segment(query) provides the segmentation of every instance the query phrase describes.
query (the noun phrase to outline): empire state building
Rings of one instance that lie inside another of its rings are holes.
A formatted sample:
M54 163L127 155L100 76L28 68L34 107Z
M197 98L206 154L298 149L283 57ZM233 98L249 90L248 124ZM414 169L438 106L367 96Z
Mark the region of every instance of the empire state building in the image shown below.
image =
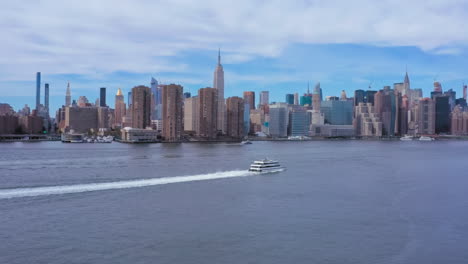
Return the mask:
M217 129L223 131L224 133L225 129L225 109L224 88L224 72L223 67L221 64L221 60L220 51L219 49L218 56L218 62L214 75L213 88L217 89L218 103L217 124Z

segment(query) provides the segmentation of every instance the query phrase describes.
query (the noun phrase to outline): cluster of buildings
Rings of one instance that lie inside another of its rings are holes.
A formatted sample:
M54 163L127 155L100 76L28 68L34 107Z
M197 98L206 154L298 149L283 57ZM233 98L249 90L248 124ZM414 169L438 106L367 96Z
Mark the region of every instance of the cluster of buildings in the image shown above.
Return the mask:
M142 85L133 87L125 96L119 87L115 96L115 103L113 108L107 104L105 87L100 88L100 97L92 104L84 95L72 101L70 82L66 90L65 103L56 113L54 119L49 116L49 84L45 84L44 104L40 103L41 83L41 74L37 72L36 93L36 107L32 112L27 105L16 113L8 104L0 104L0 134L27 133L72 133L105 134L113 133L123 141L134 142L148 142L163 141L167 142L229 140L252 136L278 138L329 137L388 137L408 135L447 135L468 136L467 86L463 85L463 96L456 99L456 93L451 89L444 91L440 82L434 82L434 88L429 97L423 97L422 89L412 89L407 72L403 82L384 87L380 90L356 90L353 97L348 97L344 90L337 96L324 96L319 82L310 93L309 84L305 94L285 94L285 102L270 102L268 91L260 91L258 105L255 91L245 91L242 97L224 97L224 72L219 53L218 62L214 73L213 86L199 89L196 96L184 91L183 86L176 84L160 84L156 79L152 78L149 86Z

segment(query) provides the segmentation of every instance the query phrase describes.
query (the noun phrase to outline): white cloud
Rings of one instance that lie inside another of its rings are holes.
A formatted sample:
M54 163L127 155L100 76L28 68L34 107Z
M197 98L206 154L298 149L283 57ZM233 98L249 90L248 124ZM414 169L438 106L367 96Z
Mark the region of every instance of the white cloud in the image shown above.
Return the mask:
M453 54L468 43L468 29L465 25L468 6L466 0L416 0L412 1L392 0L319 1L315 0L281 1L242 0L234 1L209 0L197 1L186 0L146 1L132 1L90 0L72 1L45 0L41 1L7 1L0 10L0 29L4 38L0 45L0 79L30 79L31 72L40 71L56 74L72 73L86 75L124 71L137 73L158 72L186 72L191 70L188 65L174 62L170 57L184 51L203 50L215 50L222 45L227 63L241 63L258 56L274 57L280 55L284 47L292 43L354 43L390 46L416 46L425 51L441 54Z

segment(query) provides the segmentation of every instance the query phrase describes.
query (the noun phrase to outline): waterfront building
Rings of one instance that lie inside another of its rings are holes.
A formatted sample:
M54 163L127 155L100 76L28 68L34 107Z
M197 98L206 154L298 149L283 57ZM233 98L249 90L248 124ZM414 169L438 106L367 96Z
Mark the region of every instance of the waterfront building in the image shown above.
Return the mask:
M308 112L302 107L292 107L289 113L289 123L290 131L289 135L292 136L308 136L309 132L310 120Z
M19 126L18 121L19 123L19 118L23 117L21 115L20 117L10 114L0 114L0 135L3 134L12 134L16 132Z
M65 106L68 107L66 106L71 106L71 97L70 82L68 82L66 91L65 102Z
M436 118L435 111L435 101L430 98L423 98L419 100L416 111L417 113L417 133L421 135L431 135L435 134L435 122Z
M243 97L245 104L247 104L249 105L249 109L251 110L255 109L255 92L253 91L246 91L244 92L243 93Z
M198 112L199 120L198 124L199 128L197 132L198 136L209 139L215 139L217 136L217 119L218 115L217 111L219 110L218 104L219 102L218 98L217 89L208 87L204 88L198 90L199 104Z
M273 137L287 137L287 131L289 120L288 121L289 116L287 104L283 103L274 103L276 104L271 104L269 108L270 111L269 116L268 129L269 127L269 134Z
M145 128L151 126L151 92L150 88L146 86L140 85L132 88L132 104L131 108L132 122L132 128Z
M168 85L162 85L162 116L163 124L162 135L165 141L172 142L176 142L181 140L183 129L183 88L181 85L172 84Z
M265 122L265 114L263 110L264 109L255 109L250 111L250 121L251 126L250 129L251 133L256 133L261 132Z
M41 83L41 72L37 72L36 75L36 104L35 109L38 110L40 105L40 99Z
M370 103L361 103L355 108L355 116L354 123L355 133L357 136L372 137L378 137L382 136L383 125L378 114L375 110L375 107Z
M389 86L385 86L383 90L381 90L375 94L374 98L375 102L375 111L379 116L382 122L383 126L383 135L388 136L393 136L398 133L399 129L398 128L398 122L399 112L398 99L399 93L395 94L395 90L391 90Z
M235 138L240 138L244 136L244 100L239 97L235 96L227 98L226 102L227 118L227 126L226 135Z
M451 114L451 134L459 136L464 135L468 135L468 112L464 111L462 107L457 105L454 109Z
M315 125L311 126L311 129L309 133L310 136L327 137L354 137L355 135L355 130L353 125L335 125L326 124L322 125ZM351 100L351 104L353 103Z
M353 119L353 101L346 100L346 101L342 100L338 101L339 100L329 100L321 103L321 111L324 115L324 121L326 124L337 125L352 125Z
M311 116L311 124L314 125L323 125L325 121L324 115L321 111L321 101L320 94L321 92L320 85L319 83L315 86L314 91L312 97L313 102L312 103L312 111L308 110Z
M98 130L98 107L90 106L92 107L84 107L70 106L65 108L65 116L64 121L63 132L73 130L78 133L97 132Z
M101 87L100 90L99 106L101 107L105 107L107 106L106 101L106 89L105 87Z
M43 118L37 115L37 111L33 110L31 115L25 116L20 116L18 120L18 123L20 127L20 131L23 133L30 134L39 134L43 132Z
M112 116L110 109L107 107L97 107L98 113L97 111L98 117L98 130L101 131L107 131L110 127Z
M440 134L445 134L450 132L450 113L449 96L441 95L435 97L435 133Z
M294 94L286 94L286 98L285 99L287 104L294 105Z
M199 110L199 96L194 96L189 98L185 98L184 103L184 131L191 131L194 133L198 133L199 129L199 123L200 119L199 115L200 111ZM215 125L215 123L212 124Z
M224 133L225 129L225 110L224 87L224 71L221 62L220 49L218 52L218 62L214 74L213 88L217 89L217 96L218 100L217 107L218 107L217 114L217 130L223 131Z
M159 137L159 133L157 130L136 128L127 127L120 129L121 133L121 138L122 142L129 143L149 143L158 142L160 141Z
M114 125L116 127L123 127L122 125L124 116L126 115L126 105L125 103L123 94L120 88L119 87L116 95L115 98L115 109L114 116L115 114Z

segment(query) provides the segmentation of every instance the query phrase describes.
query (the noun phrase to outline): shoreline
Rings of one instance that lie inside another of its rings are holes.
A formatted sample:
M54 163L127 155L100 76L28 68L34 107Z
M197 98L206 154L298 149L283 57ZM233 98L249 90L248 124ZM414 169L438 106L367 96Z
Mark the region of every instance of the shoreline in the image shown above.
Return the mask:
M400 137L313 137L305 139L272 138L249 137L248 140L252 142L272 141L273 142L293 142L316 141L400 141ZM199 143L213 144L218 143L227 143L238 144L242 142L241 138L240 140L192 140L173 142L158 141L150 142L127 142L119 139L113 141L124 144L160 144ZM59 136L48 136L40 135L43 137L26 136L16 135L8 139L4 139L0 134L0 143L24 142L29 143L49 141L61 141ZM468 136L456 136L445 135L441 136L432 136L435 140L433 141L464 141L468 140ZM415 136L412 141L418 141L419 136ZM91 144L93 143L82 142L87 144Z

